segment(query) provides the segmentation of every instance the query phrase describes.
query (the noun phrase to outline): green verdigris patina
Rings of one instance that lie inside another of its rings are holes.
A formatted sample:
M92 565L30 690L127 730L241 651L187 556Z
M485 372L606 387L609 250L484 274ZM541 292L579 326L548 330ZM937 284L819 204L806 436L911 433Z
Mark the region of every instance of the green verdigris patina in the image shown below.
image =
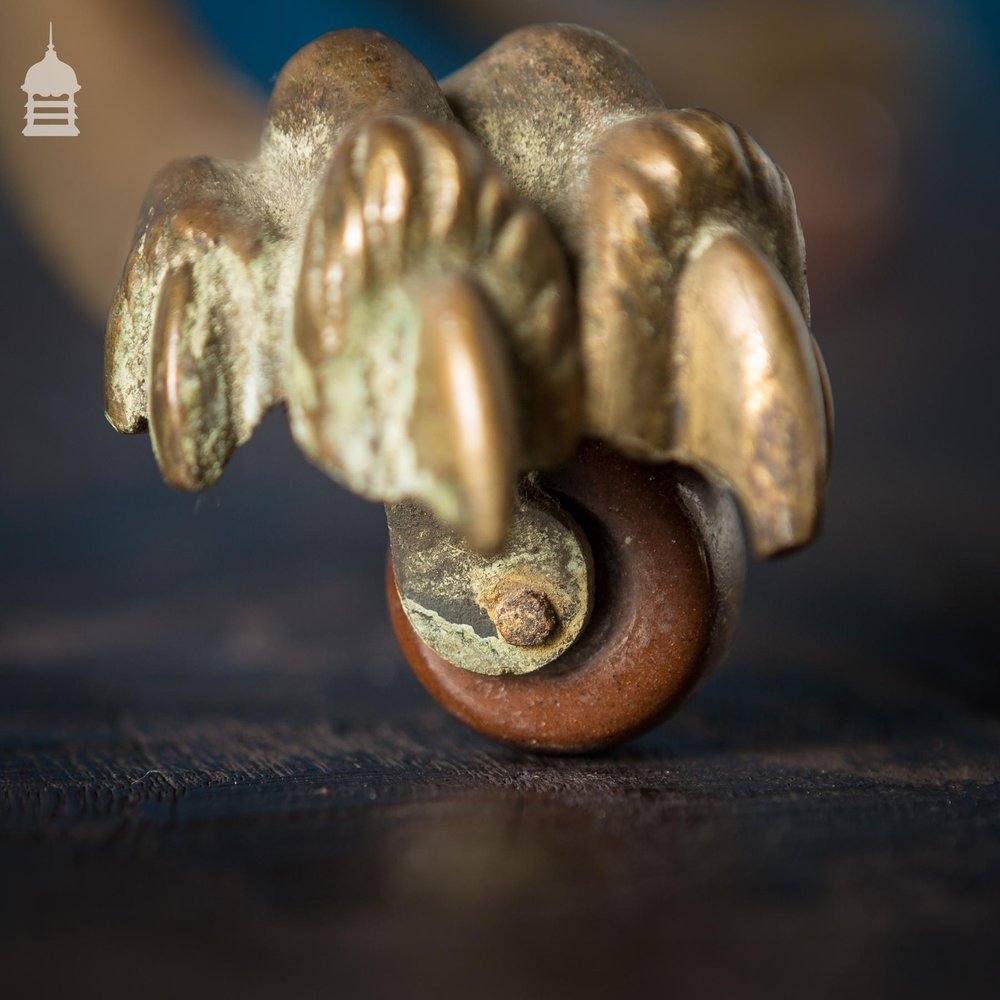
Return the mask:
M419 504L409 502L386 506L395 579L405 613L421 639L444 659L473 672L489 675L530 673L551 662L573 644L587 622L594 600L593 567L590 547L579 529L555 499L541 490L534 477L525 477L518 490L506 543L498 553L489 558L478 553Z

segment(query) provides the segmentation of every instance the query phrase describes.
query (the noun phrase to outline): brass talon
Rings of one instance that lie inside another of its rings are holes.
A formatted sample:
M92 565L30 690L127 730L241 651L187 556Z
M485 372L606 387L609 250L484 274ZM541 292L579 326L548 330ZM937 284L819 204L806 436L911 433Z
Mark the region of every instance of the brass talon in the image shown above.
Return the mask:
M636 460L686 463L733 490L745 510L756 552L763 557L808 543L817 530L828 468L828 401L824 397L822 361L808 330L809 306L801 232L788 179L747 134L705 110L668 110L631 56L604 35L568 24L514 31L443 84L462 121L506 169L515 187L542 206L576 266L585 388L585 432L608 441ZM539 155L552 147L566 150L562 157Z
M366 122L344 140L334 153L306 232L289 382L290 417L295 438L312 461L360 495L389 502L410 498L420 500L482 552L500 548L506 532L517 472L550 464L570 454L579 430L579 369L572 335L568 271L561 250L540 213L515 195L475 141L459 127L407 115Z
M600 33L565 24L515 31L439 86L405 49L374 31L326 34L294 56L277 80L257 160L243 165L198 158L170 165L154 180L109 318L105 370L106 415L120 432L152 431L154 452L168 483L191 490L211 486L269 408L287 402L292 435L306 456L349 490L387 504L391 549L389 599L399 639L421 680L455 713L489 735L535 749L570 750L610 745L649 725L680 700L724 649L739 605L744 551L731 496L739 502L758 556L806 545L818 529L832 442L832 403L823 359L811 335L802 236L788 179L747 134L706 110L668 110L629 54Z

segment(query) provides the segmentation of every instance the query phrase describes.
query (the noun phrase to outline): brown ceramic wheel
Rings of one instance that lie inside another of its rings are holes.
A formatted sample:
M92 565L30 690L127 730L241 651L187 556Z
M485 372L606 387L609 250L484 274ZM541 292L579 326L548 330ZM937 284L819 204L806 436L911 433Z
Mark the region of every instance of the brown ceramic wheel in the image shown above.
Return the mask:
M725 650L738 612L744 572L744 549L734 504L695 475L675 465L648 465L630 461L606 446L588 442L566 466L546 478L546 488L559 497L584 530L593 549L595 566L595 606L590 621L576 643L563 655L538 671L524 676L491 677L473 673L445 661L419 639L403 612L389 560L388 601L397 638L415 674L437 701L472 728L496 740L527 749L550 752L577 752L610 747L654 725L682 701Z

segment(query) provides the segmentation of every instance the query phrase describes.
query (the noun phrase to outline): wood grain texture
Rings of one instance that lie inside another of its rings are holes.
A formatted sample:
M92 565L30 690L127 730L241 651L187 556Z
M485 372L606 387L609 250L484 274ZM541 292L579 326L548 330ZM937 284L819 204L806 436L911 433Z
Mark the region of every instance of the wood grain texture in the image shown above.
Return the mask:
M993 996L1000 967L994 947L1000 900L1000 690L996 601L1000 562L995 445L981 402L993 398L1000 351L992 335L992 265L981 187L968 180L911 217L890 269L851 310L834 317L817 308L817 326L838 391L838 445L825 534L816 548L787 561L753 567L735 653L669 725L609 755L547 761L489 745L444 716L408 674L392 640L381 597L385 531L381 511L339 491L297 454L280 417L267 420L217 488L198 498L165 489L144 441L121 440L101 421L100 334L72 312L3 217L0 256L6 299L0 390L0 954L5 996L428 996L525 997L637 995L872 997ZM940 191L944 164L914 181Z

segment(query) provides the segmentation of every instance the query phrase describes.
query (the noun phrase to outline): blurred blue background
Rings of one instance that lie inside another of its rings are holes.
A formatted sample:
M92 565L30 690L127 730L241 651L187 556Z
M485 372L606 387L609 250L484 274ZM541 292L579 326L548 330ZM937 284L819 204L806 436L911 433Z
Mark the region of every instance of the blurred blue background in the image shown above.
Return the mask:
M287 0L277 3L266 0L180 0L239 69L264 87L269 87L287 56L322 33L340 27L371 27L392 35L418 56L439 77L455 70L493 40L482 13L490 6L473 2L464 13L462 3L394 2L390 0ZM907 9L936 11L940 19L964 21L995 56L1000 56L1000 5L994 0L955 0L935 3L896 3L900 17L907 17ZM643 9L681 7L685 4L654 3L647 0L593 0L584 3L551 5L554 13L581 23L592 23L595 14L606 18L630 9L641 14ZM544 3L526 21L552 19ZM524 4L512 4L514 11L530 8ZM807 9L811 4L799 2L793 6ZM497 9L498 20L505 20L503 13ZM575 18L566 16L575 8ZM870 2L869 7L887 6Z
M331 2L327 0L288 0L278 3L261 0L181 0L212 40L232 61L236 67L263 87L269 89L281 67L290 55L319 35L336 28L365 27L380 30L394 37L421 59L437 77L445 75L464 63L490 41L477 38L477 30L439 4L393 2L389 0L355 0L351 2Z

